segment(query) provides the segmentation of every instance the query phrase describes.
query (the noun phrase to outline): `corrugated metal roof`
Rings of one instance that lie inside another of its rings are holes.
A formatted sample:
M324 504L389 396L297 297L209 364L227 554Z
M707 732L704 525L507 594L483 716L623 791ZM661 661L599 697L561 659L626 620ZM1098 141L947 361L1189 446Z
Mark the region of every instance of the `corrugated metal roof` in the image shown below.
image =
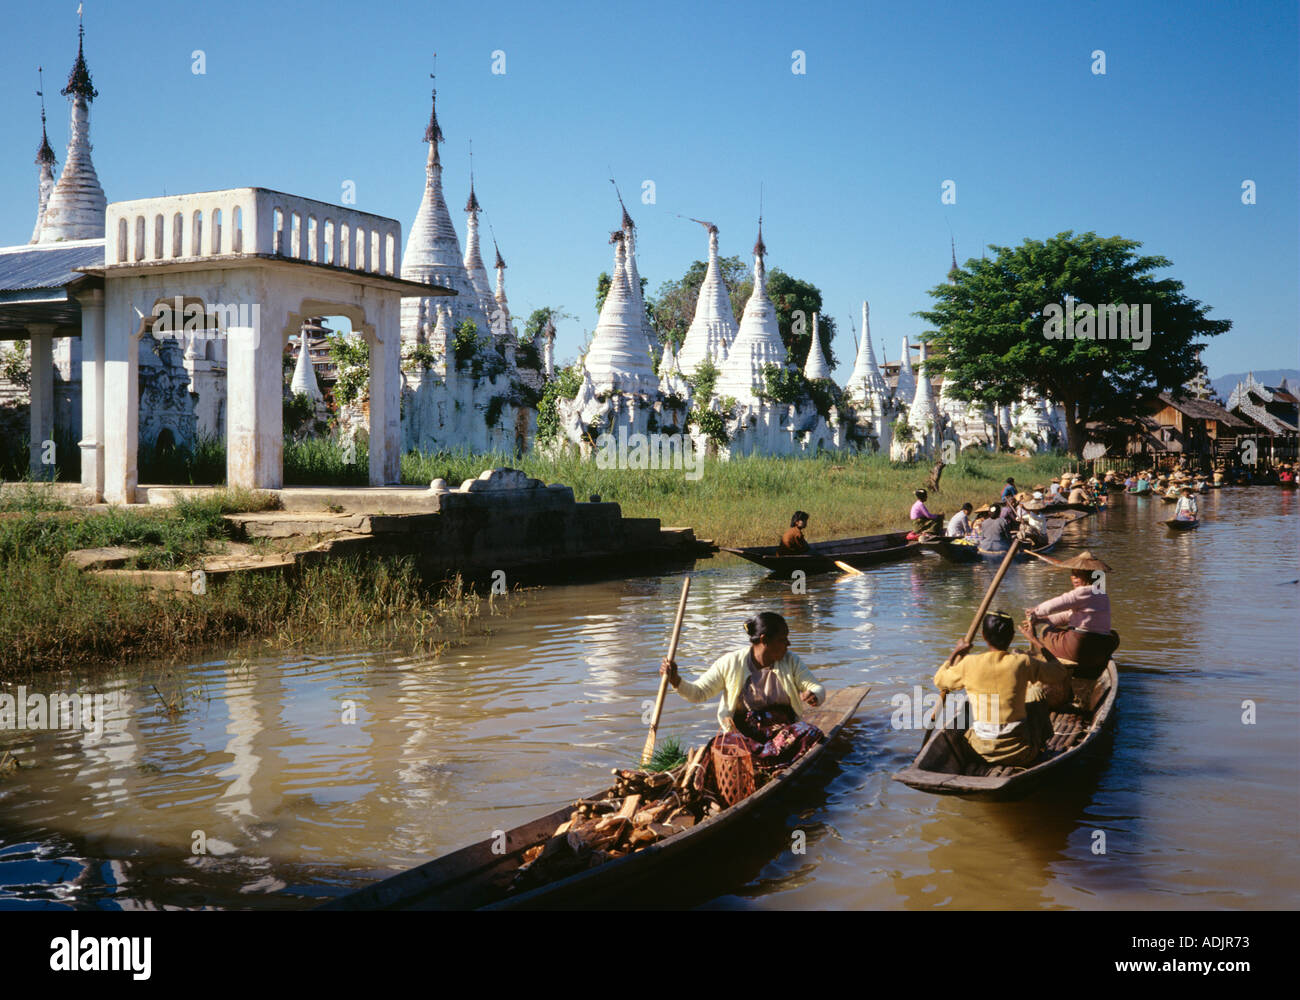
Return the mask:
M0 293L41 289L59 289L83 275L73 269L80 267L102 267L105 263L105 241L94 241L63 246L57 243L24 247L0 249Z

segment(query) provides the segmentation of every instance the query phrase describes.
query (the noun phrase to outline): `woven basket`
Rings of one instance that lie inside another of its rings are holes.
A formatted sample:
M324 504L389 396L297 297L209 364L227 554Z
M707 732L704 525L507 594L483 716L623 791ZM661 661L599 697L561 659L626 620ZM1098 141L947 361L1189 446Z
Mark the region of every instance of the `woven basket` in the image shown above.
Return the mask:
M752 756L740 734L730 733L717 737L711 752L714 773L719 794L727 806L731 806L755 792L755 783Z

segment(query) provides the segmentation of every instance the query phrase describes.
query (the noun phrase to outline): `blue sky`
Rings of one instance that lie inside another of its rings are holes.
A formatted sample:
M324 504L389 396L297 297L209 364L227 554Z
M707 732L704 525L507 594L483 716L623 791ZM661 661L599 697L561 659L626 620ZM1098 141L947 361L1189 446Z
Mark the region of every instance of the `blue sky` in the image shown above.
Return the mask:
M279 3L234 1L188 4L87 0L85 52L100 97L92 107L93 160L110 201L256 184L337 203L346 180L356 184L357 207L411 224L422 192L431 62L436 51L447 199L462 234L472 138L477 192L508 262L507 289L516 318L541 305L561 306L579 318L561 325L557 355L571 358L595 323L594 278L611 263L607 237L620 218L608 177L612 168L639 228L639 268L654 289L706 254L704 231L678 214L711 220L720 227L722 253L749 256L762 184L769 263L817 284L839 325L837 378L847 377L854 348L848 320L870 299L874 344L896 359L901 338L925 329L915 316L948 269L950 231L962 262L988 244L1013 244L1070 229L1126 236L1174 262L1170 274L1235 328L1204 353L1212 374L1298 365L1300 304L1297 7L1292 1L1238 7L1216 3L584 4ZM36 65L45 65L51 142L63 164L68 106L59 93L76 52L76 3L9 4L0 73L4 143L0 166L0 244L26 242L35 214ZM939 201L944 180L956 181L956 205ZM1257 184L1257 204L1242 205L1241 184ZM1106 75L1091 72L1096 48L1105 51ZM805 52L806 74L791 73L795 49ZM640 202L645 179L655 182L655 204ZM196 48L205 53L206 74L191 72ZM496 50L505 52L505 74L492 73Z

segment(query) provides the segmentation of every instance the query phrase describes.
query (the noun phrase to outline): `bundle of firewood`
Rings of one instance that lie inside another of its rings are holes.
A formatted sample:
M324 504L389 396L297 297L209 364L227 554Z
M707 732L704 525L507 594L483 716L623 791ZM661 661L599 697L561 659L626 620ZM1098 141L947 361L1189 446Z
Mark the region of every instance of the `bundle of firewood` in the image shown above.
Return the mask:
M709 778L710 770L705 746L691 750L685 763L665 773L613 768L613 786L597 797L575 801L569 819L558 826L550 840L524 851L524 862L512 881L512 891L523 891L640 850L660 840L686 830L726 808Z

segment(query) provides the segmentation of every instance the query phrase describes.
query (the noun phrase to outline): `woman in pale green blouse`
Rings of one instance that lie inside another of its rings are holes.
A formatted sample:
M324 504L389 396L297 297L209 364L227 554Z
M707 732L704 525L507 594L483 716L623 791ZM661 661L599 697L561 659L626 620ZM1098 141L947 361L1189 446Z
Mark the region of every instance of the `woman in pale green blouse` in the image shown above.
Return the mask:
M722 731L734 730L736 713L760 712L780 706L787 707L796 720L803 715L805 705L815 707L825 700L825 691L797 655L789 651L789 635L787 623L781 615L763 611L745 622L750 645L719 657L706 672L693 682L681 679L675 661L665 658L660 672L667 675L671 685L686 700L699 703L720 694L718 719Z

